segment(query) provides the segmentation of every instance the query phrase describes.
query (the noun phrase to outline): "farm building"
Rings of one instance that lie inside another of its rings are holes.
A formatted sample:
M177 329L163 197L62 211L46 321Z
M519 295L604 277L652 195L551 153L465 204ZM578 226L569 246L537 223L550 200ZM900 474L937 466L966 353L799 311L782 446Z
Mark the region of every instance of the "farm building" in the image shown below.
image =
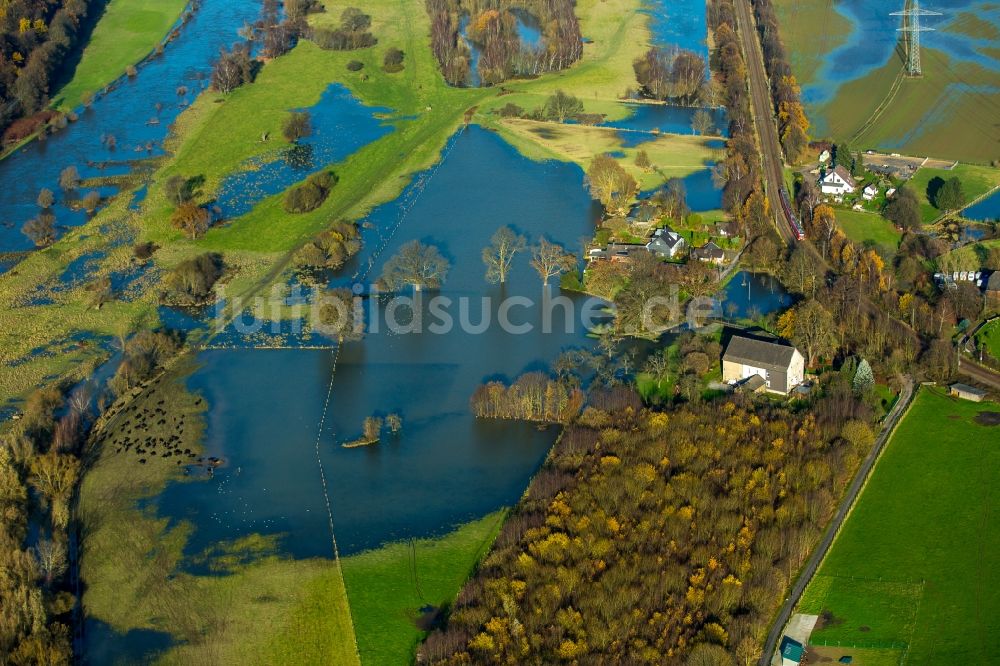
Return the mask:
M821 190L823 194L841 195L853 193L856 188L856 184L851 175L843 166L838 165L834 168L826 172L820 180Z
M975 402L981 402L986 396L986 392L980 389L961 383L955 383L950 386L950 395L963 399Z
M733 336L723 356L723 380L731 384L736 384L757 374L764 379L765 389L769 392L787 395L793 388L802 383L804 375L804 358L797 348L780 343L739 336Z

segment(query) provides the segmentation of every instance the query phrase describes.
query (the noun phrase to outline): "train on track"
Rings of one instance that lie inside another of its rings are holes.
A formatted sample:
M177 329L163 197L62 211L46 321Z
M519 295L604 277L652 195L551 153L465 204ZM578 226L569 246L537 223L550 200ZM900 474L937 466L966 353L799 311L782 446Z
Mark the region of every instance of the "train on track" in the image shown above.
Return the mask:
M780 191L780 196L782 208L785 216L788 221L789 225L796 240L800 241L805 239L805 234L798 216L794 212L790 202L786 188L782 187Z

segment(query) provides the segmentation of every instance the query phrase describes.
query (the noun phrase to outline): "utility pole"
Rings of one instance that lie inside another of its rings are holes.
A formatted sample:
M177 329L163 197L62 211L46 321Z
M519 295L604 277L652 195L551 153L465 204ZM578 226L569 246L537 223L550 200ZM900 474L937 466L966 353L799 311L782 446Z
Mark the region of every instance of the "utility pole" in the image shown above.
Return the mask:
M921 9L919 5L919 0L910 0L911 9L905 9L901 11L891 13L892 16L902 16L902 27L896 31L905 33L907 49L907 75L913 77L918 77L922 76L920 34L934 29L921 26L920 16L941 16L940 12Z

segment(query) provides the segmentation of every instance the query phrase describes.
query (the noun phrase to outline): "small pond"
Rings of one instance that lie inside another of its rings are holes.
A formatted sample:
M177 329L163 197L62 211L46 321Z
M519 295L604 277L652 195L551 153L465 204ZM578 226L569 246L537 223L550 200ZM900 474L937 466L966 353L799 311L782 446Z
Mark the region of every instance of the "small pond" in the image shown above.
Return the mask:
M753 319L783 310L794 303L795 298L785 290L778 279L768 274L740 271L734 275L720 294L722 313L726 318Z

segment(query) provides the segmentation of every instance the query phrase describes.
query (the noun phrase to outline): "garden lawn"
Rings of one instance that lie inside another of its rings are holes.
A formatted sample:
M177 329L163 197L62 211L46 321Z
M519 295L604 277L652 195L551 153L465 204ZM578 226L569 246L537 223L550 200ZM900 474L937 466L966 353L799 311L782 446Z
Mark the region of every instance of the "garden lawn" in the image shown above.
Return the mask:
M837 208L835 211L838 224L847 236L852 240L863 245L872 245L883 250L887 253L894 254L900 242L901 234L892 223L879 215L868 212Z
M461 588L481 558L491 546L507 513L503 510L469 523L442 537L389 544L378 549L346 557L341 560L362 663L366 665L399 664L412 663L416 646L426 633L418 624L423 608L434 607L433 611L452 604Z
M136 64L154 50L176 23L189 0L110 0L104 12L94 30L71 79L54 97L52 106L64 110L69 110L79 105L85 93L97 93L123 74L128 66Z
M962 183L967 202L969 202L1000 186L1000 169L983 166L960 164L951 170L920 168L906 186L913 188L921 204L921 215L923 223L929 223L940 217L943 213L930 202L928 188L931 181L935 178L946 180L956 176Z
M950 398L941 389L923 388L894 434L847 521L799 606L805 613L832 613L832 619L812 634L815 641L887 647L909 643L908 664L991 663L1000 648L1000 636L993 629L993 619L1000 611L1000 571L994 559L1000 550L1000 524L996 520L995 480L1000 469L1000 426L978 425L974 420L979 412L1000 410L996 403L973 403Z

